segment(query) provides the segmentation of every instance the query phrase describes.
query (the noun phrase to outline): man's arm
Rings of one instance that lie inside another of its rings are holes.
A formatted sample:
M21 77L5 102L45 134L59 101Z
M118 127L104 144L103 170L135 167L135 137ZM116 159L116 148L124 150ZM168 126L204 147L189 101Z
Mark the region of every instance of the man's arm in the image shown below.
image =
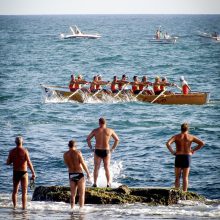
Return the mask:
M112 136L114 140L114 143L111 149L111 151L112 153L117 146L119 142L119 139L117 135L114 131L113 129Z
M32 173L32 179L35 179L36 176L35 173L32 163L30 159L28 151L26 149L27 163L27 164L30 169Z
M87 142L90 149L92 150L92 146L91 139L95 136L94 131L94 130L88 135L87 140Z
M64 153L63 156L64 162L66 166L67 164L66 157L66 153Z
M175 155L176 153L171 146L172 143L175 142L175 136L171 137L167 142L166 145L169 150L171 153L171 154Z
M193 153L198 150L202 148L205 144L205 142L203 142L203 141L199 139L194 136L193 137L193 142L198 144L197 145L197 146L192 149L192 153Z
M90 178L89 170L88 169L86 164L84 160L81 152L79 152L79 156L80 162L87 175L88 179Z
M189 85L187 84L188 89L191 91L192 91Z
M7 159L6 164L9 165L12 163L11 156L11 151L10 151Z

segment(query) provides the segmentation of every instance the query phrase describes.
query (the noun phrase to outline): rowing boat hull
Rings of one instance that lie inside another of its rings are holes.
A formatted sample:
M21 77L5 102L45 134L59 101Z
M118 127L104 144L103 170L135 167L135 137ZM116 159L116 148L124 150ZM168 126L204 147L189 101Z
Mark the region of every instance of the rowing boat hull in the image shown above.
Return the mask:
M167 105L179 104L202 105L208 103L209 101L209 93L205 92L191 93L186 95L178 93L176 94L165 94L158 97L157 95L145 95L147 94L134 95L131 93L120 93L115 97L114 98L115 94L107 94L104 92L100 92L96 95L89 93L85 93L80 90L76 92L64 91L56 89L50 90L52 89L48 88L44 87L46 93L51 92L59 98L63 100L71 100L82 103L86 102L88 99L92 99L101 101L106 100L106 96L114 100L126 100L133 101L137 100L139 101L151 103L154 99L155 101L152 103L163 104L169 104Z

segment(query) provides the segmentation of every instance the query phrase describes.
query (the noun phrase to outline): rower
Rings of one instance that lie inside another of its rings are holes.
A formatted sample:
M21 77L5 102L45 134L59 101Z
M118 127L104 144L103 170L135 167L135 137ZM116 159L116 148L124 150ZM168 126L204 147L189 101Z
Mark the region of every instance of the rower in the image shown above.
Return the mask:
M97 75L93 77L93 80L90 84L90 92L94 93L98 91L97 87L98 83L98 76Z
M182 93L184 94L188 94L189 92L190 90L191 92L191 89L188 84L186 80L185 81L184 76L181 76L180 79L182 86Z
M109 94L110 94L110 91L109 90L105 88L103 90L102 86L103 85L104 86L109 84L111 82L109 81L104 81L102 80L102 76L100 75L98 75L98 84L96 85L96 89L99 90L101 90L102 88L102 92L103 91Z
M158 95L162 92L161 87L161 81L159 76L156 76L155 78L155 82L153 84L153 88L155 96L156 95Z
M129 83L132 85L132 92L137 95L138 94L142 91L139 89L139 87L140 83L138 77L139 76L134 76L133 78L133 82Z
M127 77L124 73L122 76L122 79L117 81L119 82L118 85L118 89L121 90L122 90L124 85L130 83L127 81Z
M113 80L111 84L111 89L112 93L118 93L119 92L118 85L118 79L116 75L115 77L114 75Z
M89 83L85 80L83 78L81 74L79 74L76 80L75 84L75 88L76 90L79 89L84 92L88 92L88 89L84 88L82 88L83 83L84 84L88 84Z
M76 85L76 80L74 75L71 75L71 79L69 83L69 88L71 92L75 92L77 90Z
M152 83L148 81L147 76L143 76L142 79L142 80L139 85L139 90L143 91L143 94L147 94L152 95L153 93L151 90L147 89L150 84L151 87ZM143 90L144 88L144 92Z
M175 84L174 83L170 83L168 82L166 77L162 77L160 88L162 92L166 90L166 86L175 86ZM166 91L165 94L172 94L174 93L170 91Z

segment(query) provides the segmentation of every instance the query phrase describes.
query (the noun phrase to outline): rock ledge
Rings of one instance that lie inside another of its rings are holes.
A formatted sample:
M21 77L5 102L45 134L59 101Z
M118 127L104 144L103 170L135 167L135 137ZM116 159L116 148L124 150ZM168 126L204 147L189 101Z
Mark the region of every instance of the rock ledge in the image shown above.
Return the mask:
M153 205L168 205L177 204L178 200L182 200L205 201L204 197L192 192L187 192L187 193L177 190L170 188L129 188L125 185L121 185L120 187L116 188L96 188L90 187L86 188L85 199L85 204L112 204L139 203L145 203ZM40 186L35 189L33 194L32 201L46 201L63 202L70 203L70 187L55 186L51 186L43 187L45 186ZM76 203L78 200L78 195L76 198Z

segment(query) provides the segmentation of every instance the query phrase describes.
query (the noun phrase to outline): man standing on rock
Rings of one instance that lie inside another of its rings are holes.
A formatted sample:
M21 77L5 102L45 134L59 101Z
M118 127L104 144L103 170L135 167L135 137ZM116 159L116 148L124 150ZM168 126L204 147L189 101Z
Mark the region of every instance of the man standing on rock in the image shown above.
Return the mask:
M175 188L179 190L180 184L180 179L182 173L183 183L183 191L187 192L188 184L188 178L190 170L191 156L193 154L204 146L205 143L196 137L188 133L189 127L187 123L185 123L181 125L181 133L176 135L169 139L166 145L169 150L172 154L176 156L175 161ZM172 142L176 144L176 151L173 150L171 146ZM191 145L193 142L197 144L192 150Z
M32 173L32 178L34 181L35 177L35 172L31 161L29 155L28 151L24 148L23 147L23 137L19 136L15 138L16 147L11 150L8 157L6 164L8 165L13 164L13 188L12 199L14 207L15 208L16 208L17 202L17 197L19 186L20 182L21 183L22 191L22 209L26 209L27 202L27 198L28 178L27 167L29 167Z
M87 174L88 179L90 179L90 177L88 169L85 163L82 155L81 152L76 149L76 145L75 141L71 140L68 145L69 146L69 150L68 151L64 153L64 161L66 165L68 168L71 193L71 208L74 208L75 202L75 198L78 188L79 200L79 206L82 208L84 206L85 196L85 180L83 172L83 168Z
M87 138L87 142L90 149L92 150L91 138L95 137L96 144L95 142L94 159L94 182L93 187L97 187L97 182L98 174L101 162L102 161L103 161L107 182L107 187L110 187L111 180L110 173L110 168L109 170L111 154L115 149L119 143L119 139L117 135L113 129L107 128L106 124L106 120L104 118L100 118L99 121L99 127L95 129L91 132ZM109 142L111 137L114 139L114 143L111 149L110 148Z

